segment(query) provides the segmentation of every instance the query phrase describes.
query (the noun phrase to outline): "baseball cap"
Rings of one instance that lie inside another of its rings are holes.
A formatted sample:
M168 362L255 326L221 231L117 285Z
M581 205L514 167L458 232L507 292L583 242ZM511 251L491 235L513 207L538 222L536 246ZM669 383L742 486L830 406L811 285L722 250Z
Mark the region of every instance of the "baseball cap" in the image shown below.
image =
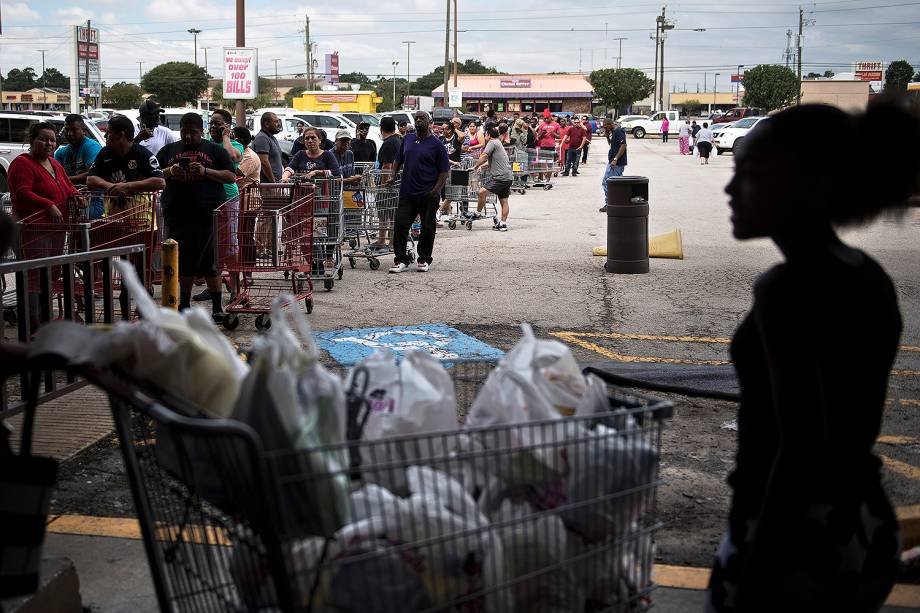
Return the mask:
M348 130L342 129L341 129L337 131L335 136L335 140L339 140L343 138L350 139L351 139L351 135Z
M151 113L157 114L163 110L158 103L152 99L148 99L143 102L140 106L138 110L140 114Z

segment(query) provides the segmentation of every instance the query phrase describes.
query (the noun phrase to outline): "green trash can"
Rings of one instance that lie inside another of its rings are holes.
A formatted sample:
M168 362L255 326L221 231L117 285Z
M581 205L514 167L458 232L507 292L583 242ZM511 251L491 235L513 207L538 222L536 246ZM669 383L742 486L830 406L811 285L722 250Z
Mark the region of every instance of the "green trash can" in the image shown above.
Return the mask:
M607 182L607 261L604 268L607 272L623 274L649 273L648 230L648 178L636 176L610 177Z

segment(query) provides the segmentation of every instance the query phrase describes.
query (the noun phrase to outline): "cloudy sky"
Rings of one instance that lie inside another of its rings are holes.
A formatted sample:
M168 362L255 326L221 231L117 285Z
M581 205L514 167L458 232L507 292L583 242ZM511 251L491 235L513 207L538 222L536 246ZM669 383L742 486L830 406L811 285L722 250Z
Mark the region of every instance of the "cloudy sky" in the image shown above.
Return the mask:
M220 48L234 45L233 0L162 0L158 2L135 0L1 0L3 29L0 39L0 69L4 74L11 68L32 65L40 72L42 49L46 49L46 64L70 74L70 25L90 19L101 29L103 78L108 84L119 81L138 82L139 61L146 70L163 61L192 60L194 52L189 27L203 30L198 37L198 62L204 65L204 47L208 48L209 72L218 77ZM622 65L652 72L654 60L654 27L662 4L632 0L602 4L594 0L564 2L460 0L459 58L476 58L505 72L585 71L615 65L622 37ZM304 14L310 15L312 39L318 44L319 58L336 49L340 54L342 72L359 71L372 75L392 73L392 60L399 60L399 75L406 75L406 40L412 40L411 71L413 78L443 62L445 0L353 0L335 3L247 1L247 46L259 47L261 75L274 76L274 57L282 76L304 72ZM787 29L798 29L798 3L782 0L774 2L701 0L668 4L667 16L675 25L666 43L667 80L680 90L702 90L704 77L711 91L713 74L720 71L719 90L726 91L730 74L738 64L783 63ZM807 19L803 72L831 70L844 73L854 61L906 59L920 68L920 1L874 0L840 0L805 4Z

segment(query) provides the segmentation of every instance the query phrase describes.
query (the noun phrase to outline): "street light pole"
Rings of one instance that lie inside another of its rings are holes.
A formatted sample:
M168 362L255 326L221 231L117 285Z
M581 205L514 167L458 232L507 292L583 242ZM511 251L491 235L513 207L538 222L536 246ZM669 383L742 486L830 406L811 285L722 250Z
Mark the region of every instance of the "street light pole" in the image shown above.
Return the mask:
M275 73L274 88L274 100L277 101L279 93L278 86L278 62L281 58L273 58L272 60L274 64Z
M446 0L446 13L445 36L444 66L443 83L443 90L442 107L447 109L448 105L449 64L450 42L450 26L451 4L451 0Z
M46 110L47 104L46 81L45 68L45 53L49 50L41 49L37 50L42 54L42 79L43 101L43 110Z
M713 107L717 106L716 105L717 85L717 77L721 74L717 72L717 73L714 74L713 89ZM714 107L713 110L715 110Z
M142 61L137 61L136 63L138 64L139 68L139 83L142 79L143 75L143 66L144 62Z
M402 44L407 44L407 91L407 97L411 95L410 76L411 52L411 44L415 44L417 41L402 41Z
M740 106L740 94L741 70L745 65L738 65L736 73L736 91L735 96L736 100L735 101L737 106Z
M193 35L194 43L194 62L196 66L198 65L197 60L197 35L202 31L194 28L189 28L188 32Z
M620 38L615 38L611 39L619 42L619 52L617 58L617 66L616 64L617 69L621 68L622 54L622 41L628 39L624 37L618 37Z
M205 71L209 78L210 78L210 76L208 72L208 47L203 47L204 55L204 63Z
M236 0L236 43L237 47L245 47L245 0ZM235 119L238 126L246 126L245 101L240 99L236 101L235 114ZM258 129L258 126L253 127Z
M393 69L393 93L392 110L395 111L396 109L396 71L399 61L395 60L391 62Z

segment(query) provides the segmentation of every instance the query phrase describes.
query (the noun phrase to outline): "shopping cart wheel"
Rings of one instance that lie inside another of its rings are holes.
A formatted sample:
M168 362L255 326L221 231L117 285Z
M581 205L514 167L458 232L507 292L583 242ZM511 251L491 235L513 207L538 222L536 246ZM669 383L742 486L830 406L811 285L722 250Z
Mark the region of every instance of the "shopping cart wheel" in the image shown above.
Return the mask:
M451 230L455 230L457 226L457 224L456 220L450 220L448 223L448 228Z
M240 320L238 315L234 313L228 313L223 317L222 325L225 330L231 331L237 329L240 323Z
M376 270L380 268L380 261L376 258L369 258L368 263L371 270Z
M518 190L517 190L520 195L524 195L526 194L526 190L524 189L520 189Z
M266 314L261 314L256 317L255 322L255 326L257 330L266 330L270 329L271 325L271 321L270 317Z
M548 191L548 190L552 189L553 185L549 183L545 184L543 186L544 191Z
M351 268L354 269L356 268L356 259L353 257L349 257L349 263Z
M8 325L12 326L16 326L18 322L18 318L17 314L15 310L10 308L5 308L3 311L3 319Z
M351 249L356 249L357 247L357 240L353 238L351 239L349 239L349 245Z
M313 311L313 301L312 299L309 299L305 300L305 305L307 314L311 314Z
M324 288L326 291L330 291L333 289L334 285L334 279L328 278L324 279L323 286L324 284Z
M471 231L473 227L473 223L472 220L466 222L466 226L467 230Z
M340 268L338 269L337 278L340 280L342 280L344 273L344 268Z

